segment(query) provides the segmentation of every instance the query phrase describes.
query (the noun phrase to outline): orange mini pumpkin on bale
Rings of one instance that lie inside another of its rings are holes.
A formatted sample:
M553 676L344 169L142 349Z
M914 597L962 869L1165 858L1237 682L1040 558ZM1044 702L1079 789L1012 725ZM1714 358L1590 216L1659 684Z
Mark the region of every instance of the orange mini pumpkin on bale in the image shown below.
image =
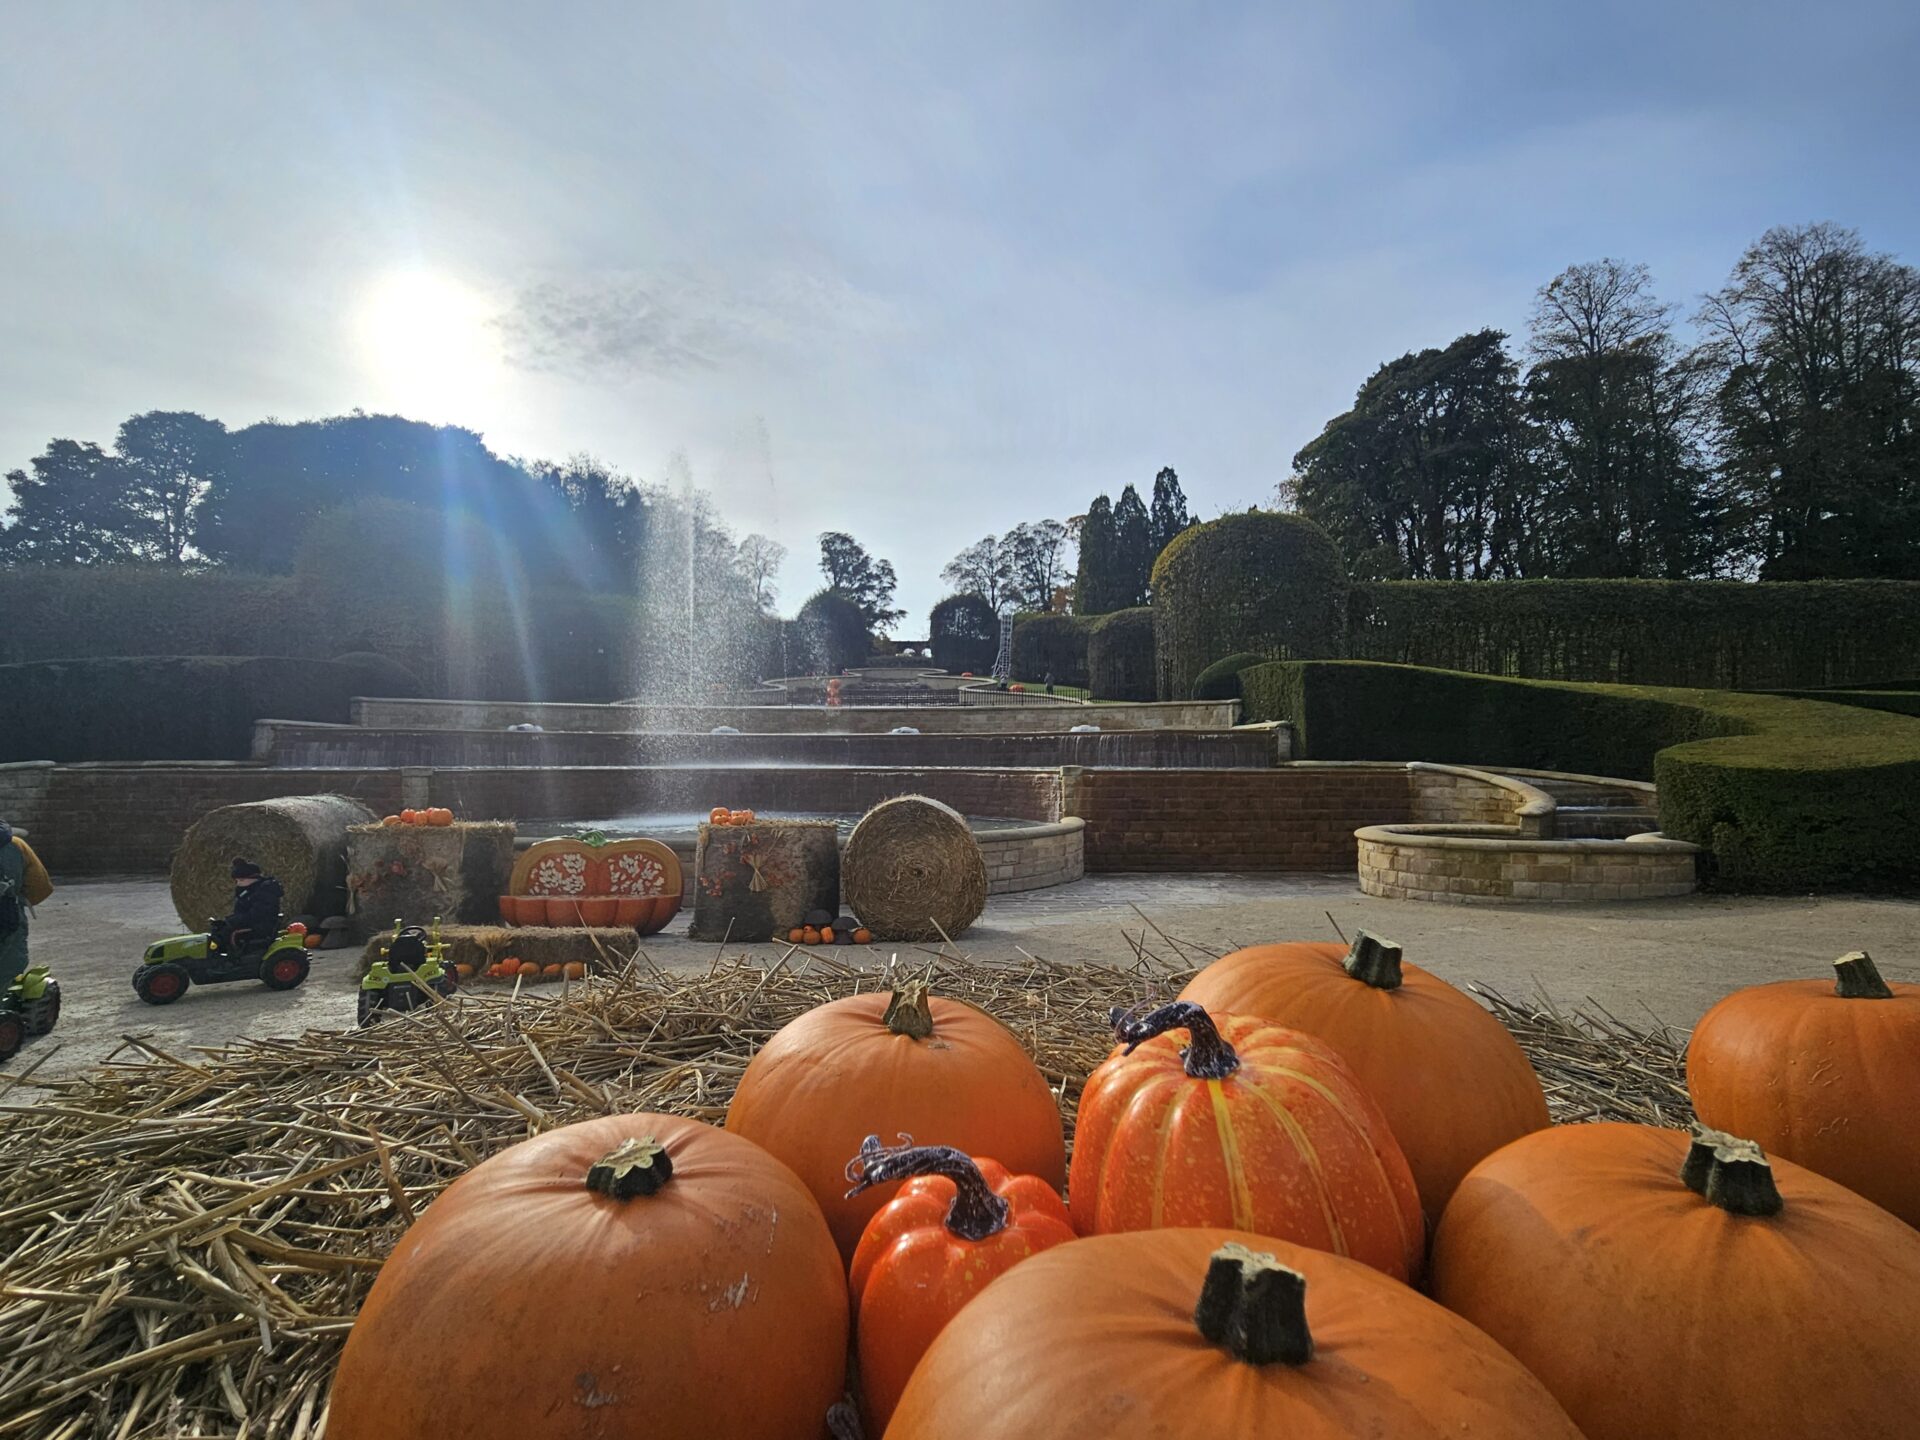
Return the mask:
M1409 1283L1420 1273L1426 1234L1412 1174L1383 1114L1342 1059L1322 1041L1266 1021L1227 1014L1214 1016L1192 1002L1176 1001L1138 1017L1112 1012L1119 1048L1090 1075L1081 1098L1069 1186L1070 1210L1082 1235L1165 1227L1225 1226L1278 1237L1360 1260ZM1170 1031L1188 1031L1184 1048Z

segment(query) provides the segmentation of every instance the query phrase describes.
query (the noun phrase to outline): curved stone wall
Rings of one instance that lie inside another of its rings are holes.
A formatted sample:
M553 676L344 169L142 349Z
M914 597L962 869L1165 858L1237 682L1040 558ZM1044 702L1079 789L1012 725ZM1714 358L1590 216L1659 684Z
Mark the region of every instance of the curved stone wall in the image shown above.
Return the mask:
M1384 898L1439 900L1467 904L1529 902L1588 903L1687 895L1697 887L1695 846L1654 834L1629 838L1554 840L1523 837L1511 826L1468 824L1373 825L1357 830L1359 883L1364 893Z

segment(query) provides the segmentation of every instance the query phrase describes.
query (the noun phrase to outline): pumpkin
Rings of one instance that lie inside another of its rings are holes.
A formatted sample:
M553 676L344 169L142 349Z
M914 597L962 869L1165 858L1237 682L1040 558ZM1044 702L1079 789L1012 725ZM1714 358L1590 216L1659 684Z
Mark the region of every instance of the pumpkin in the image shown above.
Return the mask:
M451 826L454 822L454 817L451 809L435 807L424 812L424 822L430 826L441 827Z
M736 810L729 813L729 823L738 826L754 824L756 814L751 810Z
M872 932L863 926L852 931L852 938L854 943L863 945L872 943L873 937Z
M1419 1272L1426 1237L1416 1186L1388 1123L1347 1065L1322 1041L1256 1018L1210 1013L1191 1002L1175 1001L1136 1019L1117 1009L1113 1017L1119 1048L1089 1076L1081 1098L1069 1189L1070 1210L1082 1235L1163 1227L1220 1226L1271 1235L1360 1260L1406 1282ZM1171 1030L1190 1036L1184 1049Z
M887 1440L1099 1440L1150 1436L1285 1437L1289 1440L1459 1440L1582 1440L1571 1421L1542 1385L1488 1338L1409 1288L1353 1261L1246 1232L1168 1229L1097 1237L1049 1249L1003 1274L944 1327L913 1374L886 1434Z
M381 821L381 825L390 827L402 824L403 822L400 816L396 814L390 814L383 817Z
M564 966L559 963L549 963L542 968L542 978L549 981L564 978Z
M584 962L568 962L563 967L564 978L568 980L583 980L587 977L588 967Z
M799 944L804 943L805 927L794 927L788 931L788 941L792 944Z
M822 944L830 945L835 943L836 931L830 926L821 928L819 935L819 939Z
M454 966L455 976L460 979L472 979L475 974L475 968L472 964L460 963Z
M1038 1177L1012 1174L995 1161L942 1146L883 1146L875 1134L867 1138L845 1171L856 1192L903 1179L908 1183L869 1220L856 1247L850 1274L863 1406L870 1434L881 1435L917 1362L945 1324L991 1280L1038 1251L1075 1239L1068 1212L1057 1191Z
M419 823L419 812L414 809L408 808L401 811L399 817L400 823L408 825Z
M888 995L876 992L851 996L808 1010L770 1038L748 1064L726 1114L725 1128L761 1144L793 1168L818 1200L844 1256L851 1260L857 1241L884 1199L870 1192L846 1196L845 1164L869 1133L903 1134L937 1140L967 1153L993 1155L1013 1173L1034 1175L1058 1188L1066 1172L1061 1112L1048 1084L1014 1035L995 1019L965 1002L931 995L917 980Z
M1920 1367L1912 1362L1912 1337L1920 1322L1920 1234L1870 1202L1789 1160L1770 1161L1753 1142L1706 1130L1696 1136L1627 1123L1559 1126L1524 1137L1484 1160L1460 1185L1436 1232L1432 1263L1433 1297L1493 1336L1546 1384L1590 1440L1637 1440L1654 1435L1780 1440L1830 1436L1882 1440L1913 1436L1920 1409Z
M1856 951L1835 961L1836 983L1789 981L1737 990L1710 1009L1697 1025L1688 1049L1686 1082L1696 1110L1703 1123L1754 1139L1762 1147L1839 1182L1920 1228L1920 1144L1913 1131L1920 1106L1920 985L1885 983L1868 954Z
M496 967L503 975L511 976L517 973L522 963L517 957L509 956L502 959Z
M303 936L303 947L309 949L318 949L325 943L325 936L322 932L310 931Z
M1403 963L1401 948L1361 931L1350 949L1335 944L1306 942L1265 945L1236 951L1206 966L1179 996L1209 1010L1254 1016L1316 1036L1338 1052L1381 1108L1409 1164L1429 1223L1436 1222L1459 1180L1481 1159L1503 1145L1551 1123L1543 1091L1530 1063L1509 1031L1475 1000L1417 965Z
M375 1280L346 1343L335 1379L328 1430L335 1440L388 1440L441 1434L469 1440L521 1440L531 1436L647 1435L652 1440L784 1440L821 1435L825 1413L843 1392L848 1310L844 1273L818 1208L793 1174L754 1145L696 1121L659 1113L597 1118L553 1130L497 1153L455 1182L408 1228ZM513 1338L511 1364L491 1345L452 1343L480 1321Z
M726 825L730 823L731 812L724 806L716 806L711 809L709 816L709 823L713 825Z

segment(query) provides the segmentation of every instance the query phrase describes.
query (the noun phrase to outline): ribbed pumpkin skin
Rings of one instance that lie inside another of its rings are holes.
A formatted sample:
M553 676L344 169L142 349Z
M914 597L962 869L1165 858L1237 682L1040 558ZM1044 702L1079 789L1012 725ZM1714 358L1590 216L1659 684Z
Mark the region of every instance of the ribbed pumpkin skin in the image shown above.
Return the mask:
M1081 1235L1171 1227L1219 1226L1273 1236L1362 1261L1397 1279L1411 1281L1419 1274L1426 1234L1414 1181L1385 1118L1340 1057L1319 1040L1262 1020L1218 1013L1211 1018L1242 1061L1238 1070L1219 1081L1191 1078L1182 1065L1183 1034L1170 1032L1145 1041L1129 1056L1118 1049L1091 1074L1081 1097L1069 1188L1069 1207Z
M914 1373L885 1437L889 1440L1150 1440L1204 1436L1204 1440L1461 1440L1582 1440L1545 1388L1488 1338L1415 1292L1360 1264L1262 1236L1219 1230L1159 1230L1087 1239L1036 1255L999 1279L946 1326ZM1272 1255L1304 1274L1315 1356L1303 1366L1246 1364L1205 1341L1192 1316L1209 1255L1230 1240Z
M1710 1009L1695 1029L1688 1051L1686 1083L1702 1122L1754 1140L1767 1150L1837 1181L1920 1228L1920 984L1890 984L1892 999L1843 999L1831 981L1780 982L1736 991Z
M335 1440L419 1440L430 1435L476 1440L713 1440L820 1440L827 1409L843 1394L848 1309L843 1270L818 1207L796 1177L754 1145L696 1121L649 1113L601 1118L556 1129L498 1153L455 1182L404 1235L375 1282L346 1343L333 1388L328 1433ZM675 1173L656 1194L619 1200L584 1189L586 1171L626 1139L649 1136L666 1145Z
M1400 987L1382 990L1351 977L1342 965L1348 950L1343 945L1299 942L1245 948L1211 963L1193 979L1179 997L1213 1010L1255 1016L1323 1039L1345 1059L1387 1118L1414 1177L1429 1225L1436 1222L1459 1181L1480 1159L1513 1140L1551 1124L1543 1090L1523 1051L1505 1027L1472 998L1416 965L1402 962Z
M1066 1177L1063 1120L1050 1088L1016 1037L994 1018L963 1002L932 996L933 1035L924 1041L893 1033L882 1020L889 1000L885 993L867 993L828 1003L800 1016L772 1037L751 1060L727 1113L726 1128L763 1146L797 1173L817 1199L847 1264L864 1228L889 1196L871 1190L847 1200L846 1165L869 1133L890 1142L903 1133L922 1145L941 1145L998 1158L1011 1172L1036 1175L1058 1188Z
M1914 1362L1913 1336L1920 1327L1920 1235L1859 1196L1787 1160L1771 1161L1784 1209L1768 1218L1729 1215L1684 1187L1677 1178L1689 1141L1681 1132L1610 1123L1561 1126L1529 1136L1487 1158L1460 1186L1437 1231L1431 1261L1433 1297L1492 1335L1545 1383L1590 1440L1735 1437L1739 1440L1909 1440L1920 1431L1920 1366Z

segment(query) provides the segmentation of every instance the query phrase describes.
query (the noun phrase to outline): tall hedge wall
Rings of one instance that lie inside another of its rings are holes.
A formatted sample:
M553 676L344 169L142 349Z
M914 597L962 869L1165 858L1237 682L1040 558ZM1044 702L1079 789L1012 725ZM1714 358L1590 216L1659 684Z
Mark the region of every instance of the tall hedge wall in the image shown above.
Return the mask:
M1823 890L1912 890L1920 886L1920 720L1875 710L1771 696L1723 691L1519 680L1363 662L1265 664L1242 673L1247 720L1291 719L1297 755L1315 759L1394 759L1553 769L1656 781L1663 831L1711 850L1710 881L1719 888L1790 893Z
M1058 685L1085 688L1089 685L1088 650L1092 625L1099 618L1049 613L1028 613L1016 617L1012 646L1012 663L1015 677L1025 681L1041 682L1050 672Z
M1250 511L1189 528L1170 542L1155 561L1152 577L1157 658L1157 692L1161 699L1189 699L1194 679L1211 663L1237 651L1251 651L1276 658L1306 659L1340 655L1346 580L1332 541L1317 525L1297 515Z
M966 593L946 597L934 606L929 617L929 639L933 666L956 675L971 672L978 676L990 673L997 654L1000 621L988 601L978 594Z
M1348 596L1346 657L1519 677L1747 689L1780 689L1846 685L1920 675L1920 583L1876 580L1761 583L1634 580L1544 580L1483 582L1403 581L1355 585Z
M1094 699L1122 701L1152 701L1156 692L1155 637L1154 618L1150 607L1137 607L1108 613L1096 618L1090 629L1087 652L1090 689Z
M254 720L268 718L347 724L352 696L391 693L392 673L383 667L279 657L98 657L0 666L0 761L244 760L250 756Z

